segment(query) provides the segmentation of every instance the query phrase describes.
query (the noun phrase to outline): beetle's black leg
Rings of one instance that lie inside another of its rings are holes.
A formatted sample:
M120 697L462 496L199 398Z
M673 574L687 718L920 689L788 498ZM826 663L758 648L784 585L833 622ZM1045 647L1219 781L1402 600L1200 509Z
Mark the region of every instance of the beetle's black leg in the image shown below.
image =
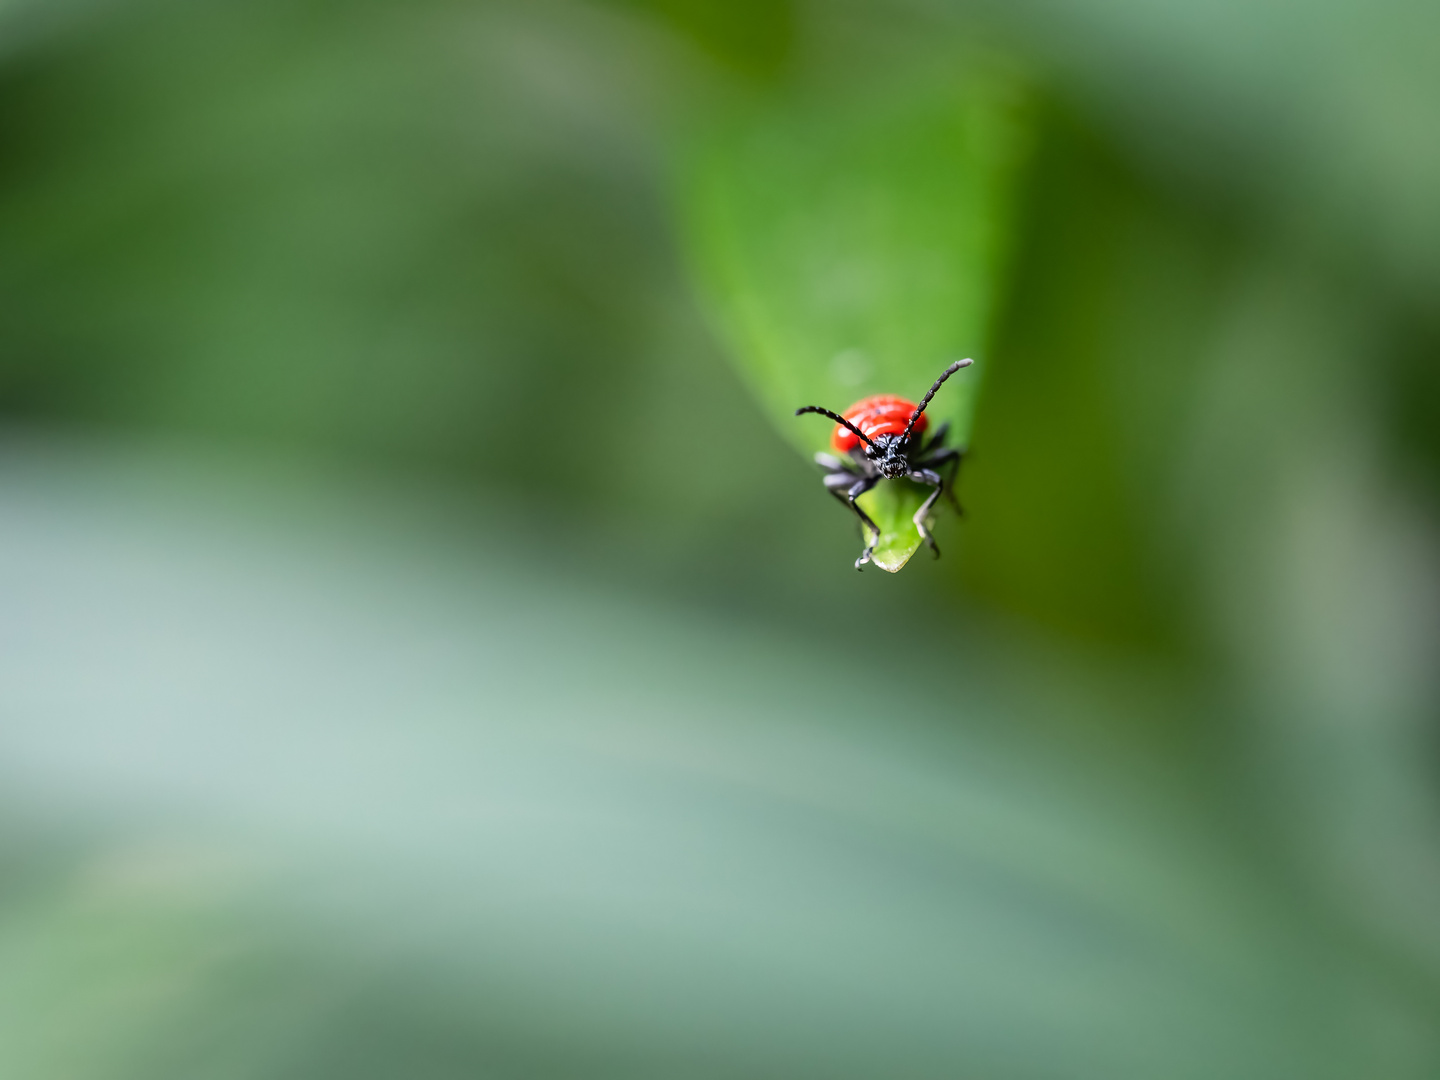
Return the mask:
M825 453L816 453L814 457L815 463L828 470L822 481L829 492L856 514L862 524L862 541L865 545L861 557L855 562L856 569L860 570L869 559L880 537L880 530L873 520L856 503L856 499L875 486L879 479L878 474L866 475L868 464L862 454L856 453L854 464Z
M945 494L956 513L957 517L964 517L964 509L958 501L958 497L955 493L958 470L963 457L963 451L955 451L955 456L949 460L950 467L945 486Z
M877 483L877 478L866 478L842 469L827 474L823 479L824 485L833 496L856 514L862 525L862 540L866 545L861 557L856 564L858 570L868 558L879 538L879 531L873 520L853 501ZM867 527L876 539L870 541L870 534L865 531Z
M944 491L945 496L960 516L964 513L954 494L955 477L964 452L957 449L944 449L928 457L922 455L914 463L916 469L929 469L937 472L948 464L950 468Z
M929 440L925 442L923 446L915 456L916 461L928 458L931 454L944 445L951 424L947 420L937 428Z
M928 468L916 468L909 473L909 478L918 482L932 485L934 489L912 518L920 534L937 558L940 554L937 544L925 526L924 519L945 487L944 481L940 474Z
M861 570L870 557L881 535L878 526L856 503L856 499L875 486L879 477L862 477L850 487L844 500L862 521L862 539L866 544L860 557L856 560L855 569ZM865 531L867 525L874 537L868 539ZM840 497L837 490L836 496Z
M868 534L864 531L867 527L873 532L878 543L879 532L874 523L862 509L848 500L846 496L839 491L831 487L831 494L842 504L854 511L862 523L862 539L867 545L856 563L856 570L861 569L864 562L868 561L869 555L876 544L868 540Z
M918 469L929 468L946 464L952 461L958 461L962 455L961 450L951 448L949 449L941 449L932 454L926 454L918 455L914 460L914 466Z

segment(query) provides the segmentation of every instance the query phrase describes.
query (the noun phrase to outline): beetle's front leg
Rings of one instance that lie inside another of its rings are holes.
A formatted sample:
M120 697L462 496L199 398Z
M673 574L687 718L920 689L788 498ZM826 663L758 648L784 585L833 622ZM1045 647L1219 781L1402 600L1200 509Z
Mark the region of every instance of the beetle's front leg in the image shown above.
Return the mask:
M943 447L948 435L950 424L947 420L939 426L925 443L916 456L917 460L924 459L937 452Z
M930 547L937 559L940 554L937 544L924 524L924 519L944 489L944 478L937 472L928 468L913 469L908 475L910 479L932 486L934 489L912 518L921 536Z
M835 498L854 512L862 525L862 541L865 545L855 565L859 571L868 562L881 534L877 525L856 503L856 499L875 486L879 477L862 473L863 460L853 464L824 453L816 453L814 457L815 463L828 470L822 481L827 489Z
M944 466L949 466L949 475L945 483L944 494L959 516L964 516L964 512L954 493L956 477L960 463L963 457L963 451L958 449L943 449L927 457L923 456L915 461L915 468L939 473Z
M856 499L873 488L879 480L877 476L861 477L849 488L845 500L862 522L862 540L866 539L865 528L868 527L873 535L866 544L855 564L857 571L863 569L863 565L868 562L881 536L880 529L864 510L857 505Z

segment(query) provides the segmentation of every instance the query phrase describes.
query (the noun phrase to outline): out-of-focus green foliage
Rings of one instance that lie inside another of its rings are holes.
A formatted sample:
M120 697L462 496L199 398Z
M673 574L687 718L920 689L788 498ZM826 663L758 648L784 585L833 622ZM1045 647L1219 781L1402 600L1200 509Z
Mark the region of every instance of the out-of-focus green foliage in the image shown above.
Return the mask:
M801 19L794 0L616 0L620 4L651 15L730 70L761 81L782 77L794 63Z
M1224 765L1096 734L1096 719L1151 722L1186 704L1168 687L1129 702L1125 672L1075 671L976 631L907 643L904 662L920 672L897 710L893 676L837 685L834 643L631 596L509 551L509 537L446 522L414 491L273 482L246 496L247 472L210 459L189 468L107 443L96 452L10 443L0 475L0 591L9 617L33 628L0 656L0 742L12 805L44 814L0 852L0 1019L0 1072L80 1077L446 1078L489 1073L573 1077L675 1074L946 1077L958 1073L1095 1078L1423 1075L1434 1058L1434 992L1338 913L1309 903L1290 866L1241 814L1255 803Z

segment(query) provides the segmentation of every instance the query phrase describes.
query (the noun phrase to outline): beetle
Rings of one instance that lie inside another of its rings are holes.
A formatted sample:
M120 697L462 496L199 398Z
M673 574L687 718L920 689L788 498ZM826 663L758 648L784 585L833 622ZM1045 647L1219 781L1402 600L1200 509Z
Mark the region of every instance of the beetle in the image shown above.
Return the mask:
M947 487L940 470L950 465L952 485L963 451L944 447L949 425L942 424L928 441L922 438L929 424L924 412L939 389L951 375L974 362L969 358L955 361L943 371L918 404L894 395L875 395L861 399L840 414L819 406L797 408L795 416L816 412L837 422L831 441L832 447L847 459L817 452L814 461L826 471L823 480L826 490L852 510L862 523L862 541L871 536L854 566L859 571L869 561L880 536L880 529L855 501L883 479L909 478L934 489L912 518L920 534L938 559L939 549L923 522L928 512Z

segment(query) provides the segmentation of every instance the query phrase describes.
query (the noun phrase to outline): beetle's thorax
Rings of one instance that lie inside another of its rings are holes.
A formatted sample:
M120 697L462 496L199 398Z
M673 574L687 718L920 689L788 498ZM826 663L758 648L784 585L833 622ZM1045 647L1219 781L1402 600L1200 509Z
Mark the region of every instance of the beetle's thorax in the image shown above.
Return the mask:
M873 448L867 448L866 454L883 477L892 479L902 477L910 471L910 467L907 454L908 442L898 435L880 435L874 439Z

